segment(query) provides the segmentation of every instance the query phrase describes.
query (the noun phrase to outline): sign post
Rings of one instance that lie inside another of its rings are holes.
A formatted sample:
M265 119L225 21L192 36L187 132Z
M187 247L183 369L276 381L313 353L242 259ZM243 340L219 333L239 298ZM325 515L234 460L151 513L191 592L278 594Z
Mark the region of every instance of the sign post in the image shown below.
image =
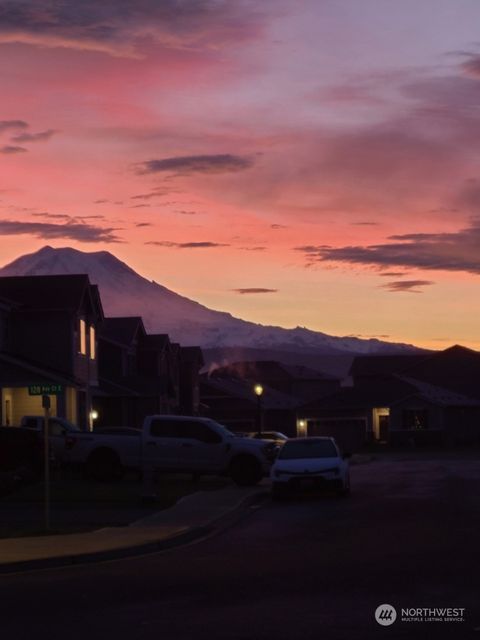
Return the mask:
M50 399L49 395L42 395L42 405L44 409L44 504L45 526L47 532L50 528L50 471L49 448L49 421Z
M58 395L63 393L63 387L61 384L49 383L41 383L28 386L29 396L42 396L42 406L44 410L44 522L46 531L50 530L50 465L49 442L49 418L51 402L50 395Z

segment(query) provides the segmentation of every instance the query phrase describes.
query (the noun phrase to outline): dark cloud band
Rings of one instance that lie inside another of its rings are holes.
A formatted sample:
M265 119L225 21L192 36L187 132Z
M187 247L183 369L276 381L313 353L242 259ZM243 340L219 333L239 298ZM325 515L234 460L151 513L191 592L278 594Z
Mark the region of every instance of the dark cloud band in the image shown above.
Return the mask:
M37 133L23 133L15 136L11 139L15 142L21 143L32 142L41 142L49 140L57 131L50 129L45 131Z
M6 130L22 130L28 128L28 123L22 120L2 120L0 123L0 133Z
M190 47L220 47L232 42L244 39L258 32L261 15L246 3L230 3L224 0L128 0L52 0L43 3L36 0L0 0L0 42L18 42L45 47L61 47L97 51L115 56L130 57L141 57L140 49L143 41L153 41L173 49L184 49Z
M247 158L230 154L219 154L217 155L201 155L172 157L161 159L157 159L146 161L136 166L136 173L141 175L148 174L163 173L167 172L179 175L186 175L198 173L203 174L215 174L236 172L248 169L253 165L253 161Z
M473 220L470 226L456 232L446 233L417 233L391 236L387 239L397 241L367 246L346 246L337 248L325 245L296 247L296 251L304 252L309 262L324 261L376 266L382 268L387 267L398 267L415 268L427 270L436 270L466 272L480 274L480 220Z
M182 243L167 241L149 241L145 243L145 244L170 248L189 249L226 247L230 244L218 243L209 241L189 242Z
M0 152L1 154L10 155L27 152L27 149L24 148L19 146L14 146L9 145L1 147L0 148Z
M96 227L88 224L70 223L63 224L28 222L20 222L8 220L0 220L0 236L9 236L26 234L45 239L62 238L72 239L81 242L105 242L112 243L121 242L120 238L114 234L117 229L105 227L107 228Z
M433 281L418 279L420 280L408 280L394 281L381 286L391 292L401 292L418 293L422 293L419 288L435 284Z
M256 294L260 294L277 293L279 289L273 289L265 288L256 287L252 288L238 288L231 290L239 294L243 295Z

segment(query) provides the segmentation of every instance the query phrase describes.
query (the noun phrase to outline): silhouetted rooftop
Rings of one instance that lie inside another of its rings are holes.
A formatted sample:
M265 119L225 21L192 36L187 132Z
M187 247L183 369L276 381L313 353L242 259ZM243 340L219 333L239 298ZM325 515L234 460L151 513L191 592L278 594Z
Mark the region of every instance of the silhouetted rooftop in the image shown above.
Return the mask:
M96 297L98 293L98 289L90 284L88 275L84 274L76 275L23 276L0 277L0 297L6 298L18 304L24 309L66 309L75 311L79 309L83 301L85 293L89 288L91 296Z
M100 330L100 336L103 338L114 341L122 345L128 346L132 344L136 337L139 331L145 336L145 330L141 316L133 316L131 317L111 317L105 318Z
M420 355L393 355L371 356L359 356L355 357L350 369L350 375L355 378L381 376L400 373L421 362L428 358L430 354L422 354Z
M263 379L286 378L300 380L335 380L335 377L317 370L301 365L286 364L277 361L263 360L257 361L239 361L213 370L211 375L215 377L221 377L234 375L246 379Z

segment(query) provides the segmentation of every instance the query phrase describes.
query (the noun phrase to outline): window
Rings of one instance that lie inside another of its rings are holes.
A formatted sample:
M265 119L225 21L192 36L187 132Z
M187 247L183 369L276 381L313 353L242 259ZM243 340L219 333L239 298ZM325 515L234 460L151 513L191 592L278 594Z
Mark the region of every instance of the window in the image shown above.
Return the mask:
M208 444L216 444L222 442L221 436L213 431L207 426L199 422L191 421L187 423L188 437Z
M91 325L89 329L89 342L90 358L91 360L95 360L96 354L96 342L95 327Z
M152 436L167 438L185 438L189 437L188 432L188 423L184 421L178 420L153 419L151 423L151 427L150 431Z
M403 428L409 430L423 430L428 428L428 411L425 409L407 409L403 411Z
M151 435L156 437L190 439L197 440L201 442L214 444L222 442L222 437L210 429L207 425L195 420L170 420L162 418L163 419L153 419L151 425Z
M80 318L79 327L79 353L83 355L86 355L86 324L84 320Z

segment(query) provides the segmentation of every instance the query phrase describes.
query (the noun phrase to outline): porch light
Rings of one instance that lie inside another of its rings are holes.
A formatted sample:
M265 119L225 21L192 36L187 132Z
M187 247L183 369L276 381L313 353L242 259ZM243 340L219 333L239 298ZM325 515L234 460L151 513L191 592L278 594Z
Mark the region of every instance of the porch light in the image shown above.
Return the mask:
M260 384L256 384L254 387L254 392L258 397L262 396L264 390L262 385Z

